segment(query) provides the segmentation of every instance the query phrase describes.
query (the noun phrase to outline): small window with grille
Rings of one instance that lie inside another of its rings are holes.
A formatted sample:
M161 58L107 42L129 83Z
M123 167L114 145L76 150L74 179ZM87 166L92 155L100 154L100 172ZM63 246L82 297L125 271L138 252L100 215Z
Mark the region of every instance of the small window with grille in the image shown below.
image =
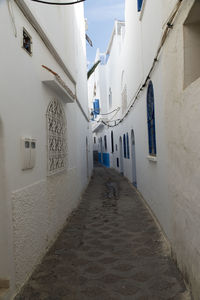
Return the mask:
M22 48L28 53L31 55L32 55L32 39L30 35L24 27L23 30L23 43Z
M61 104L58 100L55 99L50 102L48 106L46 115L47 123L47 134L48 168L48 175L52 175L62 171L66 169L66 151L67 153L66 146L66 123L65 114L63 108Z

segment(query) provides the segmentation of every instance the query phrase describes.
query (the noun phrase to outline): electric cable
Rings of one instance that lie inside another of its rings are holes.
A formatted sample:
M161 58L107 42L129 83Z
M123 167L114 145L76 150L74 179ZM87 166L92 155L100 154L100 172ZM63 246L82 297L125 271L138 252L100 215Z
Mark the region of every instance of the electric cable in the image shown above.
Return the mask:
M167 21L166 26L165 24L166 27L162 35L161 40L151 67L143 83L141 83L135 95L132 99L133 99L127 111L123 117L119 120L117 124L111 125L110 125L104 121L101 121L103 124L109 127L114 127L119 125L126 117L129 113L137 99L140 94L146 86L151 77L151 75L154 69L157 62L158 62L158 58L160 54L162 48L165 43L166 40L171 29L172 31L173 27L173 23L178 12L183 1L184 0L178 0Z
M115 111L120 109L120 107L117 108L110 112L106 113L99 113L95 111L92 112L98 115L108 115L114 112L115 112Z
M86 1L84 0L79 0L71 2L65 2L61 3L57 2L52 2L40 0L29 0L31 1L44 4L53 5L71 5L76 4L82 2Z

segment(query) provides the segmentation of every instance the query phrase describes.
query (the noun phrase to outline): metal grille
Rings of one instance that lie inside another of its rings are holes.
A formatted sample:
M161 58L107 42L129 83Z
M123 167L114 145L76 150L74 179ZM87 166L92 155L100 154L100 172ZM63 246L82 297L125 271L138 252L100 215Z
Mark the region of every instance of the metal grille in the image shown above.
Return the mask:
M66 169L66 126L65 115L62 107L60 103L56 100L52 100L49 105L47 111L46 118L47 116L47 131L48 137L47 135L48 141L48 175L51 175L57 173Z

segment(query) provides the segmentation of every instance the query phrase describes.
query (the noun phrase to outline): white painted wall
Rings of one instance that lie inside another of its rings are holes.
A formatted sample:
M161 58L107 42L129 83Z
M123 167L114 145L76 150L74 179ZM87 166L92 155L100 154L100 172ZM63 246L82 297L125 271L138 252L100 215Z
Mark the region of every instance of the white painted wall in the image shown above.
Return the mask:
M88 183L86 159L86 137L88 137L89 151L89 177L92 170L92 139L90 126L84 115L77 104L65 103L54 93L40 81L49 76L48 71L42 69L41 64L45 65L57 72L66 83L76 94L85 114L88 116L85 45L83 8L81 4L63 9L43 6L35 3L27 2L33 13L76 81L76 88L53 57L33 27L29 23L15 3L12 3L14 16L18 35L15 39L11 21L8 11L6 0L0 3L0 18L3 25L0 29L2 45L0 52L0 62L2 69L0 76L1 85L0 94L0 147L1 151L0 164L0 215L0 257L0 278L9 278L11 286L6 299L10 299L26 280L55 238L58 232L65 223L66 219L79 202L82 193ZM60 101L65 111L67 124L67 170L59 174L47 177L47 149L46 112L49 102L55 98ZM36 166L30 170L22 171L20 157L20 140L21 136L37 138ZM22 48L22 30L24 26L32 38L33 56L28 55Z
M147 87L144 87L125 120L116 127L94 130L97 137L103 137L106 133L109 141L111 129L114 133L114 143L118 145L118 150L110 155L111 166L120 171L116 164L116 159L120 157L119 137L128 132L129 136L129 145L131 145L131 131L133 128L135 135L136 165L137 187L154 213L167 237L171 245L173 254L177 261L180 268L192 287L194 299L199 299L200 289L200 270L199 249L200 245L199 232L199 219L200 214L199 205L199 148L198 137L200 128L198 124L199 116L200 83L198 66L199 56L199 30L194 31L189 37L185 31L184 25L194 1L183 1L173 27L169 34L151 78L154 88L157 154L156 161L149 160L147 121L147 109L146 105ZM120 94L121 75L124 70L124 80L127 87L127 99L130 104L137 90L143 83L151 67L163 32L169 16L177 1L144 1L142 12L137 13L137 1L126 0L125 18L126 22L125 36L124 40L114 35L110 49L110 56L104 70L107 82L102 84L108 90L111 86L113 93L113 107L122 106ZM123 158L124 175L132 182L132 166L131 159ZM199 13L196 6L191 14L196 23L191 25L189 30L198 29L199 23ZM184 85L184 79L188 70L187 63L196 68L192 71L194 76L189 75L189 85ZM105 104L108 100L108 91L107 96L101 95L101 102ZM188 52L194 52L190 60L184 60ZM112 152L110 141L108 152ZM117 118L122 115L121 110L116 117ZM100 72L98 67L95 74Z
M200 77L192 82L184 89L184 55L185 51L184 46L184 29L183 25L194 2L185 1L182 6L175 30L169 37L163 55L163 68L165 68L164 84L164 92L166 105L165 110L165 117L168 154L169 172L169 196L173 205L172 217L173 221L173 236L172 247L175 256L181 269L188 278L192 288L194 299L198 299L200 292L200 268L199 251L200 241L198 232L200 215L199 198L200 193L199 186L199 146L198 137L200 129L198 119L199 119ZM200 42L197 38L196 43Z

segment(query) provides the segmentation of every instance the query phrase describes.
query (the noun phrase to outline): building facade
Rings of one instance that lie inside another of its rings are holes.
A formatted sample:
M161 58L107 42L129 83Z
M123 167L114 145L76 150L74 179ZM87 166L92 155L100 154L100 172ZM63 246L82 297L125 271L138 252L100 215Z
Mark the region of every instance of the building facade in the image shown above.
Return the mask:
M90 148L92 144L88 107L85 38L85 25L82 3L65 7L52 6L21 0L5 0L0 2L0 18L3 25L0 29L1 42L0 59L2 69L0 91L0 299L12 299L31 274L34 269L53 242L65 224L68 216L77 207L82 193L88 184L92 169L92 152Z
M106 54L97 54L97 59L101 58L102 64L98 66L90 81L89 87L90 103L95 99L99 99L100 114L93 121L93 134L97 142L95 146L104 165L112 167L125 175L137 188L154 214L169 242L174 257L180 269L192 288L194 299L199 299L200 289L200 270L199 247L200 240L198 232L200 216L199 197L200 193L198 181L199 175L199 147L198 136L200 129L197 119L199 115L200 83L199 49L200 41L200 1L175 0L171 1L138 1L126 0L125 17L125 28L122 22L116 21L111 39ZM102 159L104 152L109 156L109 164L105 163ZM94 94L94 88L98 89L98 93ZM108 144L105 148L105 139ZM102 83L99 78L103 78Z

